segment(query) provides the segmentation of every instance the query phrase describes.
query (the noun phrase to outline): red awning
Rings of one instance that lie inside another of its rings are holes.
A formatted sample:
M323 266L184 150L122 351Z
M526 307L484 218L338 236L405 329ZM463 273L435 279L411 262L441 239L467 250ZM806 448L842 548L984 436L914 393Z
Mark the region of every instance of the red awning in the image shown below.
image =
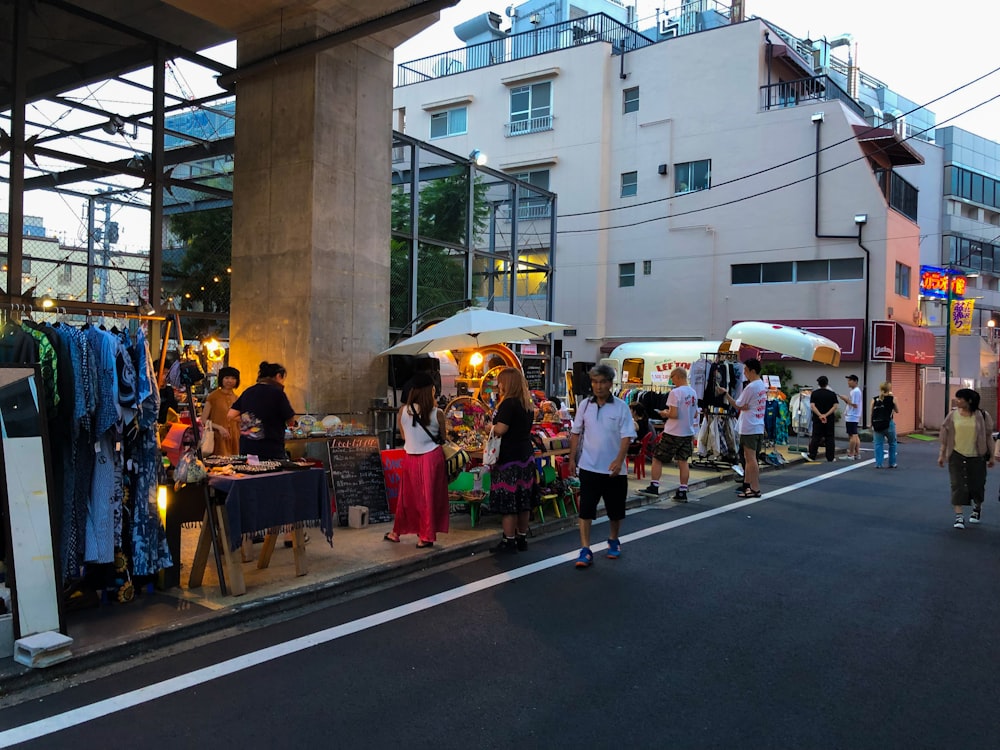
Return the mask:
M935 336L930 330L914 326L896 322L898 339L897 348L897 362L898 358L898 353L902 352L902 361L918 364L934 365L935 361Z
M920 164L924 164L924 159L890 128L874 127L867 125L853 125L855 135L859 142L867 144L887 157L893 166L902 166Z

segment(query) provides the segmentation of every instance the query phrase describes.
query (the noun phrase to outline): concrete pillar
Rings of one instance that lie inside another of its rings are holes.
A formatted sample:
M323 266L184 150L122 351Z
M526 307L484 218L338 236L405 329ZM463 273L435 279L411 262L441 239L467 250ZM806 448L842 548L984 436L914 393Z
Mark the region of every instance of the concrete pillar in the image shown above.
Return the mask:
M370 38L338 46L307 60L280 64L272 71L240 81L237 90L231 321L231 363L241 370L244 385L253 384L260 361L281 362L288 370L286 389L294 409L315 414L365 412L371 398L385 394L385 363L375 357L387 344L389 293L390 198L389 191L393 59L391 47ZM304 14L281 26L261 26L239 36L239 60L258 59L330 32L321 14Z

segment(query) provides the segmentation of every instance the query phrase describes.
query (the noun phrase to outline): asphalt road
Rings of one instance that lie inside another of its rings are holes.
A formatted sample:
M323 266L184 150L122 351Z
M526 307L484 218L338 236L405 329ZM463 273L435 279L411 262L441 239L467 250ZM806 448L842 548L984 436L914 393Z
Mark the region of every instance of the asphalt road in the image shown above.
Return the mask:
M953 530L945 470L936 467L936 443L904 445L896 472L850 463L796 465L763 476L764 500L738 503L729 483L695 493L700 502L648 506L625 520L623 558L613 562L596 553L593 569L574 570L575 534L534 541L528 553L497 559L487 556L376 592L87 682L0 711L0 747L26 739L29 748L190 748L209 742L236 749L311 744L317 747L410 748L999 748L997 643L1000 618L1000 471L991 477L982 525Z

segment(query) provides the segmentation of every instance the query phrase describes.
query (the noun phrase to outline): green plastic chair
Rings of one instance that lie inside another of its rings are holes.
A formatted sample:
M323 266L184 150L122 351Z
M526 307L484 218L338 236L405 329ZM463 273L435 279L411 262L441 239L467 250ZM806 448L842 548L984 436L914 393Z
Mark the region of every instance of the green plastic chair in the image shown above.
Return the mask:
M488 473L482 473L482 489L484 493L483 497L477 500L460 497L456 499L449 498L449 505L464 505L468 508L470 516L470 527L475 528L479 520L482 503L488 498L488 494L490 477ZM461 472L457 478L448 486L449 493L472 492L475 487L475 475L471 472Z
M542 487L541 502L537 509L540 522L545 523L544 512L544 508L546 504L551 503L553 513L556 518L562 518L567 516L563 495L559 493L553 485L557 478L557 474L555 469L552 465L547 465L542 467L539 478L539 481Z

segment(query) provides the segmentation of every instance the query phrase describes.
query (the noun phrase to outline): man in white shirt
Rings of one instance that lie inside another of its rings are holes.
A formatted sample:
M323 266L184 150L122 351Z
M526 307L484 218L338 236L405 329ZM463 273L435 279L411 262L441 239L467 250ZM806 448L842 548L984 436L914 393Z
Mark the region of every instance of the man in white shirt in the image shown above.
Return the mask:
M666 409L657 412L665 421L664 428L654 448L651 473L651 484L641 493L650 496L658 496L663 464L677 460L680 483L672 499L678 502L687 502L688 483L690 474L688 461L693 452L693 437L696 433L699 425L699 411L696 392L688 383L688 371L679 367L672 371L670 377L673 387L668 396Z
M767 398L767 388L760 376L761 364L759 360L752 358L744 361L744 369L748 384L743 390L738 400L733 398L724 387L717 387L717 393L724 396L726 401L739 412L737 428L745 461L744 487L738 496L744 498L761 498L759 483L759 467L756 455L762 450L765 432L764 426Z
M860 460L860 439L858 429L862 414L863 398L857 375L847 375L847 380L850 391L848 396L841 395L840 399L844 401L846 405L844 416L846 431L849 439L846 460Z
M590 546L590 534L598 503L603 499L609 523L607 559L617 559L621 556L620 531L621 522L625 516L628 487L627 474L622 471L629 446L636 433L631 411L625 403L610 393L616 372L610 366L601 364L592 368L589 373L593 395L579 404L571 430L569 468L571 473L576 471L578 460L580 487L579 522L581 549L575 564L578 568L589 568L594 559Z

